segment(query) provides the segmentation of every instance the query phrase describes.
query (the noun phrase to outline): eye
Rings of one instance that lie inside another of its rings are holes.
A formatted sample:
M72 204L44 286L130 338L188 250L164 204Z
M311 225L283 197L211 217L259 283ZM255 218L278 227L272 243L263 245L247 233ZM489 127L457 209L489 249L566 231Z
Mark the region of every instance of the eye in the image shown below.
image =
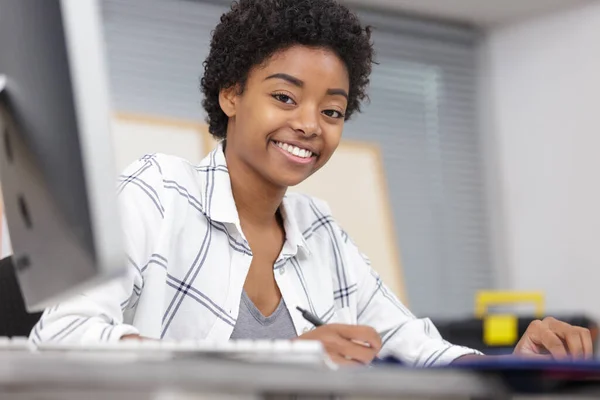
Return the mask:
M281 102L285 104L289 104L291 105L295 104L294 100L289 96L285 94L281 93L276 93L272 95L272 97Z
M338 119L343 118L344 118L344 113L343 115L340 111L329 109L331 110L324 110L323 113L324 114L329 117Z

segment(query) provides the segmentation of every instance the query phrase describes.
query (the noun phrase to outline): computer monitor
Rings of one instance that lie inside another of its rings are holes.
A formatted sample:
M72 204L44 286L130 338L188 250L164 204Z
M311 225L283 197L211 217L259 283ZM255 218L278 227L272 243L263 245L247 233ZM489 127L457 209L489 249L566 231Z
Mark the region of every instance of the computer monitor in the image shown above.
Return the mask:
M27 311L38 311L61 300L70 295L124 273L125 269L117 204L115 197L116 180L109 131L109 96L98 0L0 0L0 80L0 174L5 210L14 254L13 259Z

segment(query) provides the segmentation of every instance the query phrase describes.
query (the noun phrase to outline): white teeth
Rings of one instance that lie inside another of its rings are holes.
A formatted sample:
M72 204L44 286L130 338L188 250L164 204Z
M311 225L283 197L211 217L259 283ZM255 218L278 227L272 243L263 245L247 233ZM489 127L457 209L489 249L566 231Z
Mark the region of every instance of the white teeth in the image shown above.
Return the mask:
M312 156L313 155L310 151L305 149L301 149L298 147L285 143L279 142L274 142L278 145L277 146L281 148L289 153L301 158L308 158Z

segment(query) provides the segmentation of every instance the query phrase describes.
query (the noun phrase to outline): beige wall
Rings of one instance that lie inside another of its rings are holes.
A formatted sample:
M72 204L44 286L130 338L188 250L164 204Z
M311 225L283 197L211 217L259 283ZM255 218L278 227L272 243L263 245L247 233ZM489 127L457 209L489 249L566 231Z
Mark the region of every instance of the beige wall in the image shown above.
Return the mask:
M115 115L112 125L113 148L117 171L121 171L131 163L146 154L161 153L179 156L197 164L210 150L213 144L205 124L147 116L123 113Z

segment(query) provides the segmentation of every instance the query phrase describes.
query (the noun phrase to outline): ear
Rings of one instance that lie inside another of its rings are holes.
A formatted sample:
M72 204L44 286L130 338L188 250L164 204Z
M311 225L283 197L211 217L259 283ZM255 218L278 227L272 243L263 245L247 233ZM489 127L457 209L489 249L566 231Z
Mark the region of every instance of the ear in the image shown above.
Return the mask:
M236 108L238 97L238 88L236 84L234 86L221 90L219 94L219 100L220 106L223 111L228 117L232 117L236 115Z

